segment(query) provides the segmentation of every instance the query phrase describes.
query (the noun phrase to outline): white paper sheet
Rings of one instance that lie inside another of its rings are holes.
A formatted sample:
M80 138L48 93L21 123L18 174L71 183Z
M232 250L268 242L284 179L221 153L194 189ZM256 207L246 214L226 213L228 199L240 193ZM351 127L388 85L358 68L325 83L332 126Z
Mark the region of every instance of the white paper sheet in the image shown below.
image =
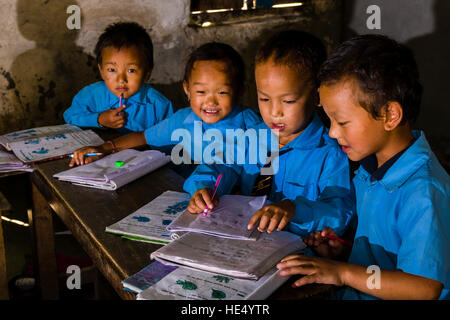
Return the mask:
M240 279L202 271L180 267L167 275L155 284L138 294L137 300L258 300L265 299L285 282L290 278L279 276L279 270L273 267L257 281L252 280Z
M218 206L205 216L202 214L192 214L186 211L179 217L172 222L167 228L170 232L187 231L196 232L233 239L250 240L256 240L259 233L257 230L248 230L247 226L250 219L256 211L263 207L266 201L266 196L255 197L251 196L231 195L225 195L220 197Z
M71 182L78 185L103 189L108 190L114 190L148 173L157 169L170 161L170 157L161 152L154 150L139 151L132 149L127 149L116 153L111 154L94 162L81 166L76 167L56 174L53 176L61 180ZM116 161L124 161L123 167L116 167Z
M178 239L150 254L152 259L156 259L163 263L170 264L180 265L239 278L250 279L256 280L260 277L284 257L289 254L296 251L302 250L305 246L300 237L292 233L284 231L274 231L272 234L262 233L256 241L245 241L211 236L198 233L189 232Z
M9 145L16 156L23 162L27 163L45 160L51 158L69 154L82 147L91 145L96 146L102 144L104 141L96 134L91 130L86 130L84 131L80 131L60 134L38 138L33 138L22 141L10 142Z
M0 144L4 146L7 150L11 150L10 143L15 142L29 140L43 137L59 135L60 134L72 132L79 132L83 130L76 126L69 124L64 124L62 125L48 126L42 127L32 128L24 130L13 132L0 136Z
M168 243L172 241L171 234L166 228L171 222L185 210L189 202L190 198L189 194L180 192L171 191L167 191L162 194L147 204L123 219L106 228L107 232L145 239Z

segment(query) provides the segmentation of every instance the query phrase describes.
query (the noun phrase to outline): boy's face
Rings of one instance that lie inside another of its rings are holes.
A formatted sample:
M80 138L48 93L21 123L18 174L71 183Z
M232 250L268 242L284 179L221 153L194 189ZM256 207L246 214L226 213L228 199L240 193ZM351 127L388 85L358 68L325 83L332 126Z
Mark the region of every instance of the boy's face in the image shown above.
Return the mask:
M188 83L184 80L183 84L184 90L190 102L190 105L194 113L202 119L206 123L215 123L225 118L233 110L233 90L231 80L227 72L227 64L222 61L213 61L196 61L193 66Z
M313 84L308 73L300 73L296 69L283 64L274 64L271 58L267 61L258 63L255 68L255 76L260 113L265 123L279 138L280 144L284 145L295 139L304 129L307 125L314 107L314 99Z
M341 146L342 150L347 154L350 160L358 161L372 154L377 154L382 151L387 141L387 137L383 119L376 119L359 104L357 96L361 93L358 85L355 80L350 79L348 80L343 80L331 85L321 85L319 89L320 102L331 121L329 133L330 137L335 138Z
M150 78L151 70L148 70L147 63L145 60L145 56L134 46L128 47L123 47L119 50L109 45L102 50L102 65L98 65L102 79L104 80L107 87L112 93L118 97L123 94L124 98L128 98L138 92L142 84Z

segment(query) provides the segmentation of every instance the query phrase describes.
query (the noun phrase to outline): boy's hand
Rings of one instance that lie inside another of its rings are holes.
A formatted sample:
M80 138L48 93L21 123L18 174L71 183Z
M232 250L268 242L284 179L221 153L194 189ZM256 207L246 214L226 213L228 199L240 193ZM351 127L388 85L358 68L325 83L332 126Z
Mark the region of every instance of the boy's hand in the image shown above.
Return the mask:
M104 155L97 156L93 156L85 157L85 154L90 153L103 153L102 149L101 149L97 147L87 146L79 149L73 152L73 156L70 162L69 166L72 167L76 164L77 165L82 165L90 163L99 159L103 157Z
M115 109L111 109L104 111L103 112L99 114L98 121L99 124L105 127L117 129L123 127L125 123L125 114L123 111L126 107L127 106L123 105Z
M307 238L303 240L307 246L313 247L315 252L319 255L323 257L330 258L336 258L343 254L344 249L344 245L337 240L329 239L323 236L328 235L338 236L331 228L327 227L320 231L315 231L309 234Z
M299 287L308 284L315 283L330 284L338 286L341 286L345 284L343 279L346 266L346 263L322 258L300 255L290 255L281 260L281 262L277 264L277 268L281 270L280 276L305 275L292 284L293 287Z
M289 200L285 200L280 202L275 203L265 206L257 211L255 213L250 220L248 226L248 230L253 229L257 222L260 220L259 224L258 229L261 233L267 230L268 233L274 232L275 228L279 231L286 227L289 222L293 219L295 212L295 204Z
M211 201L211 197L212 191L210 188L204 188L196 191L192 197L187 208L189 212L195 214L202 213L205 209L207 206L211 211L218 203L217 196L215 197L213 201Z

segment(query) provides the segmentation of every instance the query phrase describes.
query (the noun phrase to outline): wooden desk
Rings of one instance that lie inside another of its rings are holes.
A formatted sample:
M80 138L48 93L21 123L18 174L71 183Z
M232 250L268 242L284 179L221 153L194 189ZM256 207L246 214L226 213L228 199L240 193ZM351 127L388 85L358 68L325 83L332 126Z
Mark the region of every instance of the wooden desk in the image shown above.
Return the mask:
M66 182L62 182L52 177L56 173L67 169L68 158L36 165L37 169L31 174L33 205L32 215L29 219L34 231L39 277L43 299L58 299L58 287L56 271L55 248L53 236L52 211L58 215L93 261L95 265L109 282L122 299L135 299L135 295L123 289L121 281L135 273L150 263L150 253L158 249L161 245L137 242L123 239L118 236L106 233L105 228L130 214L167 190L182 191L183 178L166 166L139 179L113 192L71 185ZM330 286L312 285L303 289L292 290L287 284L274 294L273 298L304 298L316 293L326 291Z
M135 273L150 263L150 253L158 249L160 245L137 242L123 239L119 237L105 232L105 227L114 223L138 209L167 190L182 191L183 178L165 166L115 191L107 191L77 186L52 178L53 174L68 169L69 159L64 159L36 165L37 169L31 174L33 205L32 215L30 221L33 226L38 265L38 274L41 286L42 299L58 299L58 287L56 271L55 248L53 236L52 211L58 216L69 229L85 251L92 259L94 264L111 284L122 299L135 299L135 295L122 289L121 281Z

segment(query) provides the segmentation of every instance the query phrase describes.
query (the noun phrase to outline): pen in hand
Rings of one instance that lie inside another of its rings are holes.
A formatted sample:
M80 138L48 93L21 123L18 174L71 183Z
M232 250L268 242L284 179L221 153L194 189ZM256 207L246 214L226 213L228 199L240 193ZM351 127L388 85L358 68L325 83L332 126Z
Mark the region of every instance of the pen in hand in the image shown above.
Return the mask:
M97 156L99 156L104 155L101 153L87 153L83 155L86 157ZM69 157L72 158L73 158L73 154L70 154Z
M119 106L119 107L122 106L123 98L123 92L120 97ZM116 115L121 115L122 113L122 111L121 111Z
M220 173L217 179L212 193L211 200L212 202L213 200L215 195L218 188L218 186L222 177L222 173ZM208 212L209 208L207 206L203 212L203 216L206 216Z
M332 235L323 235L323 237L333 240L336 240L345 245L351 247L353 246L353 243L351 241L345 240L336 236Z

